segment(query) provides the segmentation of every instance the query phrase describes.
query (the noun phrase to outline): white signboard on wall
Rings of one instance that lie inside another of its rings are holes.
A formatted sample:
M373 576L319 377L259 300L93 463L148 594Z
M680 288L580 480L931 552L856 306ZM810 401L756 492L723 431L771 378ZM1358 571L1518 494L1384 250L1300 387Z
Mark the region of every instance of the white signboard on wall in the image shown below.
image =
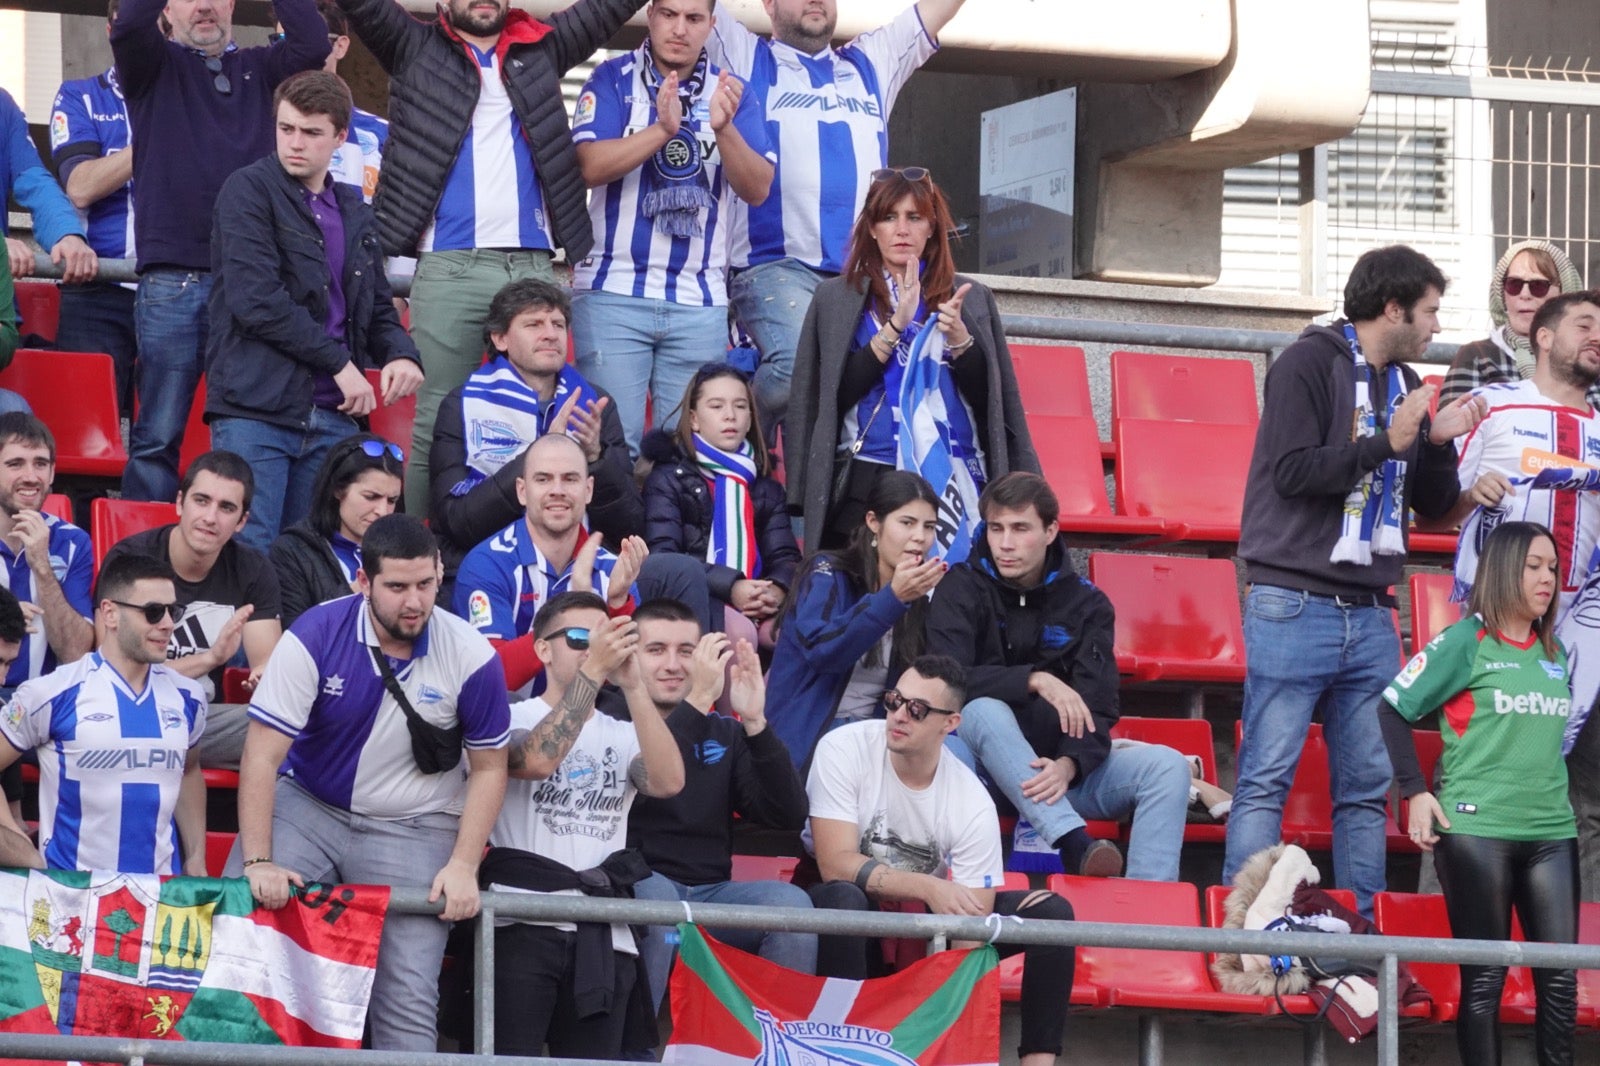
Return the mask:
M981 134L979 243L982 272L1017 276L1070 277L1072 273L1073 188L1076 120L1076 89L1067 89L983 113Z

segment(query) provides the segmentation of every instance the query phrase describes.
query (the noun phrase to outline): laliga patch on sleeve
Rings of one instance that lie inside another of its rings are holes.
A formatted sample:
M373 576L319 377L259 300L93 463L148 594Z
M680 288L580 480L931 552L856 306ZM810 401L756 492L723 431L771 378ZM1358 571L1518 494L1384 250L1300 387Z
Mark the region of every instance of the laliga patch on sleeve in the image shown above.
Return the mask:
M593 120L595 113L597 100L594 91L586 91L581 94L577 103L573 123L574 127L585 125Z
M482 590L474 590L469 597L468 608L468 620L471 625L480 629L488 627L492 621L492 610L487 593Z
M58 149L67 142L69 134L69 128L67 116L59 110L53 112L50 123L50 140L52 149Z
M1402 688L1410 688L1426 667L1427 659L1426 650L1417 653L1406 665L1396 679L1396 683Z

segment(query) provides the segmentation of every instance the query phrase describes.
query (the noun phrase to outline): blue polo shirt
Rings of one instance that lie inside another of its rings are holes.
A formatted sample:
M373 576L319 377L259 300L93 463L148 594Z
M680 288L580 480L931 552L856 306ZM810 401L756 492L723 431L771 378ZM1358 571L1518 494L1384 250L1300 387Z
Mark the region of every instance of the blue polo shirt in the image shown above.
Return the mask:
M89 622L93 617L92 585L93 577L92 548L88 534L80 528L49 514L43 514L49 532L48 551L52 570L69 604ZM4 685L12 687L55 670L57 661L40 626L39 631L24 634L19 654L6 676ZM38 599L32 572L22 550L5 538L0 538L0 579L19 601L36 603Z

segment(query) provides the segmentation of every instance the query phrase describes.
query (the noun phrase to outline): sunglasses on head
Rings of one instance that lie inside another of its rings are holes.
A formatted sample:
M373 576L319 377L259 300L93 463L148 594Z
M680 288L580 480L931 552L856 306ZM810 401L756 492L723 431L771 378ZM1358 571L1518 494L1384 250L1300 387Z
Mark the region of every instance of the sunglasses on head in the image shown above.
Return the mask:
M902 177L912 182L927 180L930 176L930 171L926 168L918 166L897 168L884 168L873 171L870 176L873 183L884 181L896 176Z
M170 603L150 602L142 604L136 604L123 601L111 600L116 606L141 612L146 622L152 625L158 624L164 614L169 614L174 624L181 620L186 611L186 606L179 603Z
M923 700L903 697L896 689L890 689L883 694L883 702L886 709L891 712L904 708L907 714L913 721L922 722L931 712L947 716L957 714L956 710L935 707Z
M564 639L569 649L576 651L584 651L590 647L590 630L585 627L569 627L555 630L545 635L541 639L552 641L558 638Z
M366 440L361 443L362 453L371 458L380 458L386 454L397 462L404 462L404 454L399 445L391 442L376 440Z
M231 83L227 75L222 72L222 62L220 57L211 56L206 58L204 63L206 70L214 75L213 80L214 87L220 94L231 95L232 89Z
M1504 279L1503 287L1506 294L1512 296L1520 296L1525 286L1532 296L1537 299L1542 299L1548 294L1554 282L1546 279L1527 279L1508 276Z

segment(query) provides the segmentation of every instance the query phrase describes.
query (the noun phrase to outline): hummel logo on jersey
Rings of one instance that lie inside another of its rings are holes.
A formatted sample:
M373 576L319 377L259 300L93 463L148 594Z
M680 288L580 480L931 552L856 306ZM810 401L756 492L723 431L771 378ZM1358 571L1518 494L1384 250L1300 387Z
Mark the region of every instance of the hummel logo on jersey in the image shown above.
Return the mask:
M342 696L345 686L345 680L338 675L331 675L325 679L322 690L323 694L335 697Z
M1542 431L1513 426L1512 433L1515 436L1527 437L1544 441L1548 435Z
M136 748L90 749L79 754L76 763L77 768L87 770L108 770L120 768L137 769L180 767L184 765L186 752L176 749L155 749L148 751Z
M1495 690L1495 710L1498 715L1512 713L1568 717L1571 699L1563 697L1552 697L1539 693L1530 693L1511 696L1499 690Z
M847 98L838 98L812 93L786 92L779 95L773 103L769 105L769 110L790 109L800 110L817 109L825 112L839 110L865 114L877 118L881 117L881 109L876 99L859 100Z

